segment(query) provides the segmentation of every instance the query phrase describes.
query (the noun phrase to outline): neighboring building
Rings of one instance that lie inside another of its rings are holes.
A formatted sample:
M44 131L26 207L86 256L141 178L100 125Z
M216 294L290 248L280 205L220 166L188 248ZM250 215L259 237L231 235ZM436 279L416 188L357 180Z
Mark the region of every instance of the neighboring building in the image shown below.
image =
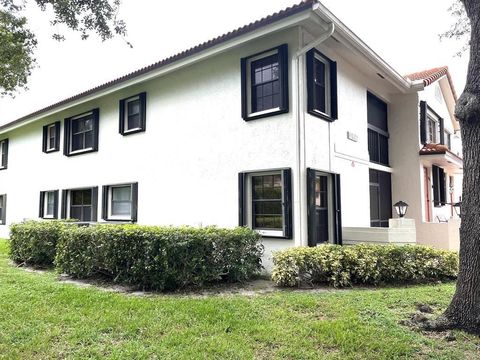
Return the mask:
M424 195L422 168L431 164L445 168L452 174L447 163L452 156L461 163L461 158L446 150L444 154L419 155L422 141L420 100L427 100L427 115L445 119L444 130L449 131L452 144L459 143L457 122L445 112L455 99L454 93L449 95L445 77L438 79L445 104L435 103L428 94L435 89L423 80L403 78L319 2L306 1L140 70L45 108L0 127L1 164L0 179L0 236L8 236L8 224L32 218L76 218L84 222L137 222L141 224L181 225L233 227L240 224L257 229L264 237L267 268L272 251L289 247L342 242L342 229L348 229L350 240L355 241L366 228L387 226L392 214L392 202L405 199L410 205L408 214L419 224L448 214L448 210L430 206L429 218L425 218L423 202L443 193L436 187L434 194ZM455 180L455 196L460 183Z

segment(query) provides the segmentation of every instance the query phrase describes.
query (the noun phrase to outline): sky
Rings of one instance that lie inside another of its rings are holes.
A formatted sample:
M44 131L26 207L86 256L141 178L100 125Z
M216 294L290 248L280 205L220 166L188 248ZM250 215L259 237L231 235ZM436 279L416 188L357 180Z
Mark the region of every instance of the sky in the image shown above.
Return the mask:
M31 30L36 34L39 43L36 53L38 66L29 78L28 90L21 90L14 98L8 97L0 98L0 124L6 123L34 111L152 63L277 11L296 3L301 0L243 0L239 1L205 0L160 1L156 0L123 0L119 15L127 24L127 40L133 44L133 48L129 47L124 39L118 37L102 43L94 34L86 41L80 40L79 34L50 26L51 14L40 11L36 6L30 6L26 13ZM453 0L408 0L396 1L374 0L323 0L322 3L379 55L401 74L406 74L445 65L449 67L458 95L463 90L468 62L468 53L460 57L455 55L464 43L453 40L440 40L438 35L450 28L454 20L447 10ZM63 42L57 42L50 36L60 29L68 38Z

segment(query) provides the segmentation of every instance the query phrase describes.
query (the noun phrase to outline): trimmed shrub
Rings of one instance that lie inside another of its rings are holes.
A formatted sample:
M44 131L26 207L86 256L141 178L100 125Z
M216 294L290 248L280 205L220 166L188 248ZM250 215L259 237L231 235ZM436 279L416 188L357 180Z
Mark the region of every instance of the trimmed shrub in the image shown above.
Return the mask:
M133 225L99 225L90 227L72 227L62 233L58 244L55 262L58 270L77 278L85 278L102 275L113 281L132 285L143 289L160 290L170 290L188 287L196 287L219 281L237 282L249 279L261 270L261 259L263 248L259 241L261 237L255 232L246 228L224 229L213 227L200 228L184 227L156 227Z
M56 245L61 233L68 225L61 221L28 221L12 225L10 235L10 258L16 263L42 267L48 267L53 265L56 252Z
M362 244L351 246L325 245L310 248L302 247L276 252L273 257L274 267L272 273L272 279L277 285L290 287L297 286L303 283L312 284L328 284L337 287L343 287L358 284L400 283L452 279L456 277L458 272L458 254L453 252L438 250L429 247L417 245L398 246L392 245L377 245Z

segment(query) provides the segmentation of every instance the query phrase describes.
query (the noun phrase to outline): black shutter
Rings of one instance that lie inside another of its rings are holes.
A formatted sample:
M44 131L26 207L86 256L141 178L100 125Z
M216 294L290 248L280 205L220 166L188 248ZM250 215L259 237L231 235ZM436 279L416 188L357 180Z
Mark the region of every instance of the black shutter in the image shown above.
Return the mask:
M341 193L340 174L332 174L333 192L334 224L334 244L342 245L343 241L342 234L342 225L341 202Z
M278 53L280 69L280 83L282 91L282 99L280 109L282 111L288 112L289 108L289 97L288 74L288 44L282 44L278 49Z
M316 246L316 227L315 204L315 170L307 168L307 207L308 229L308 246L312 247Z
M45 193L44 191L40 191L39 208L39 218L43 218L44 216L44 203Z
M66 219L67 217L67 203L68 191L66 190L62 190L61 207L61 219Z
M306 54L307 79L307 109L309 113L313 113L315 107L315 103L314 101L315 97L314 76L314 49L310 49Z
M123 99L119 101L119 133L123 135L125 130L124 125L125 127L125 100L127 99Z
M43 130L42 147L42 151L46 153L47 151L47 145L48 129L48 125L44 125L46 126L43 126Z
M283 195L284 201L283 205L284 219L284 237L291 240L293 233L293 227L292 194L292 189L291 168L282 170L283 186Z
M238 176L238 190L239 212L239 226L245 226L247 225L246 216L246 193L245 189L246 183L246 173L239 173Z
M67 118L65 119L64 120L64 154L65 156L69 156L70 148L70 134L71 122L71 118Z
M107 186L103 186L102 189L102 205L101 218L104 220L108 220L108 191L109 187Z
M330 61L330 82L331 92L330 96L331 102L331 118L335 121L338 117L338 111L337 90L337 63L333 61Z
M446 200L447 196L446 191L446 175L443 169L442 168L438 168L439 170L439 189L440 205L443 206L446 204Z
M420 139L422 144L426 144L427 142L427 103L424 101L420 101Z
M147 96L146 92L143 92L139 94L140 106L140 111L141 127L144 132L146 129L146 102Z
M56 121L58 122L55 122L55 151L58 151L60 148L60 128L61 124L60 121Z
M97 108L92 110L93 119L94 137L93 151L98 151L99 133L99 109Z
M242 118L245 120L249 119L248 118L248 107L247 100L248 102L247 89L247 59L242 57L241 62L241 110Z
M6 212L7 200L7 196L8 195L4 194L2 196L2 215L1 222L4 226L6 223Z
M4 140L5 144L5 155L4 153L5 160L3 164L2 163L3 169L8 169L8 162L9 144L9 139L6 139Z
M133 223L137 222L138 214L138 182L132 184L132 200L131 219Z
M53 218L56 219L58 218L58 208L59 196L59 192L60 191L56 190L54 192L54 211Z
M439 177L440 179L439 172L440 168L434 165L432 165L432 169L433 187L433 200L435 208L440 206L440 182Z
M439 129L440 135L439 133L440 139L440 144L445 145L445 139L444 124L444 120L443 118L439 118Z
M91 221L93 222L97 222L98 202L98 187L93 187L91 190L92 199L91 204L92 202Z

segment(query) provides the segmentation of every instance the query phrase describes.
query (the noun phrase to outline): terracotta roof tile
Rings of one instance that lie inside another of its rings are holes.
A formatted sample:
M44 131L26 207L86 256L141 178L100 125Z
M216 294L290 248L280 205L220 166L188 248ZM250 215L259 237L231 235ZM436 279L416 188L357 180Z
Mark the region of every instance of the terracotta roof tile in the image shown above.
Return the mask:
M457 95L453 83L452 79L447 66L438 67L431 69L418 72L406 75L405 77L413 81L418 80L423 80L424 86L428 86L437 80L446 75L450 85L455 101L457 101Z

